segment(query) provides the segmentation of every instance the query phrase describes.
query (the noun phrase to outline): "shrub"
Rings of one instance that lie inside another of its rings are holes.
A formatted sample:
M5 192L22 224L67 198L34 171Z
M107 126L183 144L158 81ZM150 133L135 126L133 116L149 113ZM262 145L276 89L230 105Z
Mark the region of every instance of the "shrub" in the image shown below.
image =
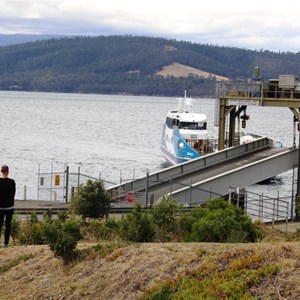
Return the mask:
M117 236L119 228L118 222L112 219L112 220L109 219L104 221L102 220L95 220L91 221L89 225L89 229L93 235L96 240L100 240L102 239L106 240L115 238Z
M21 222L17 215L15 214L14 214L12 219L11 226L11 235L14 243L15 243L17 238L18 238L20 234L20 230Z
M191 213L194 218L194 221L192 227L192 231L189 237L189 241L214 242L245 242L250 241L252 242L258 239L260 235L259 229L253 223L249 216L243 214L241 209L227 202L226 200L221 198L209 201L208 200L206 207Z
M95 181L89 180L84 184L80 185L75 192L71 201L71 207L76 214L80 215L84 218L88 217L93 218L97 218L102 217L102 218L108 214L110 207L110 198L108 194L105 189L103 181Z
M38 245L43 244L45 243L44 232L44 223L39 221L37 216L35 212L34 212L28 217L27 217L25 221L21 223L20 228L19 235L19 239L21 244L30 245Z
M157 237L160 241L168 241L171 239L171 235L177 234L179 230L177 221L176 216L181 206L173 199L168 199L165 197L163 197L162 201L154 206L153 211L153 221L156 226L155 226Z
M153 223L151 219L149 214L143 212L142 208L140 204L136 204L131 212L122 217L120 224L120 233L122 238L129 241L138 242L148 242L153 239L154 233Z
M75 251L78 241L83 238L83 237L80 231L80 223L73 219L69 219L64 222L56 220L51 223L46 223L45 226L45 231L44 229L46 241L49 245L50 249L54 252L55 256L60 256L66 263L72 260L75 256Z

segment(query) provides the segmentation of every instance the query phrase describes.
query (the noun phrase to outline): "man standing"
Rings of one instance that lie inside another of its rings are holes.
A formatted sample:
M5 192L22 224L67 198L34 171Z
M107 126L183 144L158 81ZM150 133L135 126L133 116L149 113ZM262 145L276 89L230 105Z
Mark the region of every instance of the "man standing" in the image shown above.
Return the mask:
M15 181L13 179L9 178L8 177L9 172L9 168L7 165L3 165L1 168L2 177L1 175L0 180L0 237L3 224L5 217L5 228L4 245L6 246L8 245L11 231L11 223L14 211L14 200L16 189Z

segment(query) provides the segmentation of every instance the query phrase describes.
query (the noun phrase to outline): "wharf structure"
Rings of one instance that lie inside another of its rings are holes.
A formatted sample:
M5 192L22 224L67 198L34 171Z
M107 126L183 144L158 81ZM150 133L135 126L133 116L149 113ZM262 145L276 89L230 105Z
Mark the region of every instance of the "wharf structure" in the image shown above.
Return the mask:
M290 170L299 165L300 151L296 144L296 132L299 132L300 86L295 75L280 75L278 79L271 79L266 82L261 81L258 67L255 76L252 81L235 83L229 82L218 83L216 89L216 106L215 125L219 126L218 147L219 151L182 164L149 174L142 178L109 188L116 205L122 205L138 202L148 206L165 196L170 197L185 205L192 207L205 202L209 199L228 195L231 187L246 187L284 172ZM293 146L289 148L274 147L274 142L266 137L260 137L248 143L239 145L236 122L240 122L244 128L248 119L246 111L248 105L288 108L292 114L294 130ZM298 173L296 199L300 199L299 168ZM293 198L292 207L288 209L294 210ZM225 123L229 124L228 131Z

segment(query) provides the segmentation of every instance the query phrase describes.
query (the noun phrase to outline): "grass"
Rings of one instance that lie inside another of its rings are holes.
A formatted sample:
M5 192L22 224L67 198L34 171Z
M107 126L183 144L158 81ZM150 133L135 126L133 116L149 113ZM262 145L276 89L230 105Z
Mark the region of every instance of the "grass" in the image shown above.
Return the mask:
M227 299L244 299L260 299L260 287L264 282L268 281L274 282L281 267L278 257L278 252L258 251L246 248L242 249L228 251L220 255L207 255L203 252L201 266L197 269L183 275L179 275L175 278L160 282L146 291L145 296L141 299L146 300L189 299L191 300L208 299L214 300ZM288 249L279 249L280 254L279 257L283 255L286 256L291 254Z
M31 254L27 254L20 256L16 259L10 261L9 263L0 265L0 273L3 273L12 268L25 261L35 257L36 255L37 254L33 254L29 253Z

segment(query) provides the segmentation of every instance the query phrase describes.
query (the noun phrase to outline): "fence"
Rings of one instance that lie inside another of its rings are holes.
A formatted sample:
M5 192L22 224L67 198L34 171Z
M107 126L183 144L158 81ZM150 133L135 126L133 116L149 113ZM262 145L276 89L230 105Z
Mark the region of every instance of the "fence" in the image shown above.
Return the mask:
M88 179L95 180L101 180L101 173L98 178L82 173L80 167L77 168L76 171L71 171L70 167L66 164L54 168L53 163L51 166L51 170L47 172L42 172L39 164L38 177L38 183L37 200L43 200L56 201L68 203L72 196L76 188L80 185L85 183ZM111 184L115 183L108 182L103 180L106 183Z
M207 200L219 197L225 197L230 202L237 205L243 209L244 213L250 216L254 220L258 220L265 223L272 223L273 227L276 222L287 222L294 219L295 215L295 200L293 196L281 197L279 195L279 190L276 198L267 196L263 194L259 194L242 189L233 187L229 187L228 194L224 196L214 192L213 190L206 190L193 186L192 182L189 184L182 183L177 180L173 180L172 177L168 180L152 180L147 176L145 179L145 189L139 190L124 191L120 185L117 189L112 190L112 199L116 206L129 207L136 203L138 203L145 207L151 207L154 203L154 194L150 188L159 184L164 184L165 187L170 186L164 190L168 190L168 197L172 197L172 191L182 188L190 188L190 195L192 195L194 189L200 190L206 194L206 199L200 199L196 202L191 200L192 196L183 203L186 208L190 208L204 204ZM155 199L157 202L160 199Z

